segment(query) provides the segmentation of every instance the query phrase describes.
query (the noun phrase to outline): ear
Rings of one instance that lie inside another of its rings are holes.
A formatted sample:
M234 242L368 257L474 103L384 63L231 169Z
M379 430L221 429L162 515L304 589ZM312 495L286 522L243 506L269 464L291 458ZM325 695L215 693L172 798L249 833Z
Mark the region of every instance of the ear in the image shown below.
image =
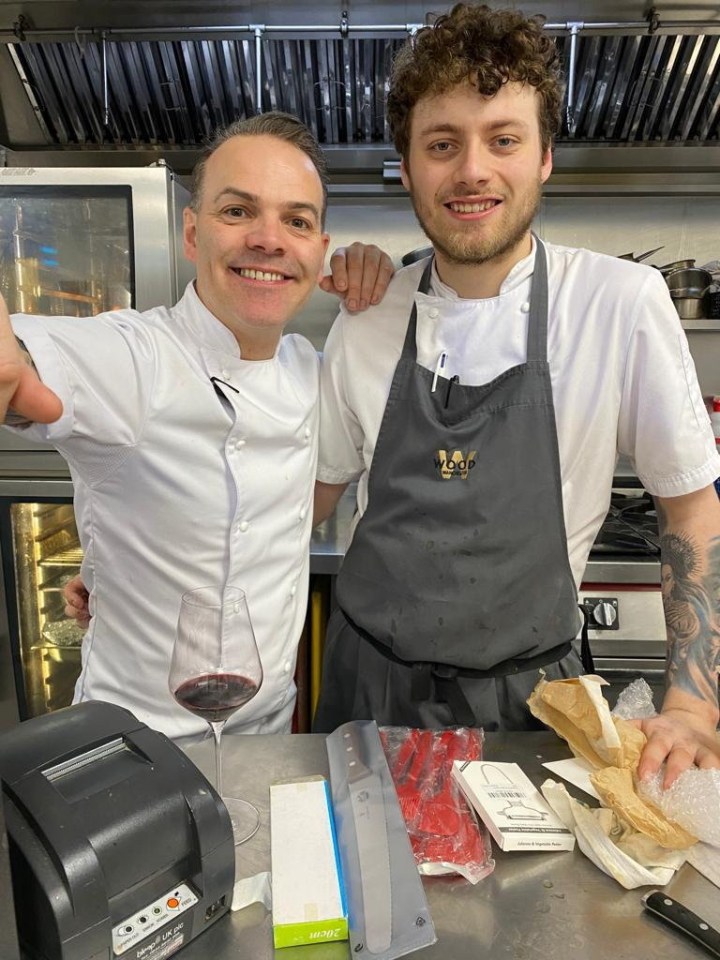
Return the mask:
M401 180L404 187L410 193L410 179L408 170L405 158L402 157L400 167Z
M552 157L552 148L549 147L543 157L541 168L541 182L544 184L548 179L552 171L553 164Z
M322 249L322 256L318 273L317 282L319 283L325 274L324 267L324 263L330 239L329 234L324 233L321 235Z
M196 234L196 214L190 207L186 207L183 212L183 246L185 258L191 262L196 262L197 257Z

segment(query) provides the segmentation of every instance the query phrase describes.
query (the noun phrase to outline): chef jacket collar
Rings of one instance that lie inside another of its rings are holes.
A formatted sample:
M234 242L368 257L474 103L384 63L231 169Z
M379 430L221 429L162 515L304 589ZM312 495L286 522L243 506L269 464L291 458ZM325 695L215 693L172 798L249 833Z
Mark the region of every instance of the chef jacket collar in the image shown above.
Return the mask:
M513 266L500 286L499 295L502 295L516 288L529 279L534 271L536 248L536 239L531 233L531 251L529 255L519 261ZM443 299L455 301L461 301L465 299L460 297L455 290L441 280L437 271L437 261L433 261L430 289L430 294Z
M200 343L204 353L210 353L242 360L241 349L235 336L203 303L197 293L194 280L188 284L182 297L172 310L173 317L178 327L191 336L194 343ZM273 358L277 357L282 337L279 337Z

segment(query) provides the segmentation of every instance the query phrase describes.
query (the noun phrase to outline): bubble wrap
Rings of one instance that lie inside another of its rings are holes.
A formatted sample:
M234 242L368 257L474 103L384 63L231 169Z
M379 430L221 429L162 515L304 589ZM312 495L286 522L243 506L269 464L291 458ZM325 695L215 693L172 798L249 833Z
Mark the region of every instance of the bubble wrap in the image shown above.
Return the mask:
M656 713L652 697L652 690L646 681L640 678L628 685L620 694L611 715L627 720L653 717Z
M638 792L642 797L650 800L658 806L667 818L674 821L702 841L720 847L720 820L717 816L717 812L720 808L720 770L691 768L685 772L666 790L661 789L663 770L650 779L639 783Z
M720 770L702 770L693 768L685 772L666 790L662 790L663 768L655 776L638 784L638 792L641 797L654 803L667 818L677 823L700 840L720 848L720 821L709 812L720 810ZM637 679L622 691L612 713L624 719L646 718L656 715L652 700L652 690L644 679Z

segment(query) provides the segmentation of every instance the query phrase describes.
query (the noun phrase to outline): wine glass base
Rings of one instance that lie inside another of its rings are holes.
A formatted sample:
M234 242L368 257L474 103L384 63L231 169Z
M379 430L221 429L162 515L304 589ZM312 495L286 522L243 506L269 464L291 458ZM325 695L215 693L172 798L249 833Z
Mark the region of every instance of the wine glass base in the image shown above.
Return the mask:
M251 839L258 832L260 821L259 811L252 803L238 798L223 797L222 799L230 816L233 831L234 845L237 846Z

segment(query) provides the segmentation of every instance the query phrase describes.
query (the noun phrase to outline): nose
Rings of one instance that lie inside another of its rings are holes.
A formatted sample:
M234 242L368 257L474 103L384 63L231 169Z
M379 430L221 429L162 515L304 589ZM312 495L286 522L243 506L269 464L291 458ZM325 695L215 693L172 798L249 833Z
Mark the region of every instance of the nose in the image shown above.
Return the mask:
M246 242L249 248L270 255L283 255L286 249L284 234L281 221L275 217L267 216L255 217L251 227L245 235Z
M483 144L478 142L471 142L465 144L458 157L458 164L456 170L456 177L459 183L471 186L488 181L491 177L490 160L489 152Z

